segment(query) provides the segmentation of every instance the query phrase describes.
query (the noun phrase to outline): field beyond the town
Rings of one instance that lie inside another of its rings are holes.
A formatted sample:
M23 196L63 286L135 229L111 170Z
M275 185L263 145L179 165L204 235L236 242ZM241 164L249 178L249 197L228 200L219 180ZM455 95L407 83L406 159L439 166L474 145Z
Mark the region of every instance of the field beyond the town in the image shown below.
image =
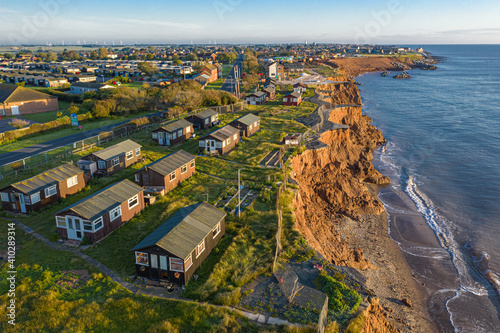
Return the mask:
M376 72L397 70L392 63L407 63L412 60L422 57L417 55L387 56L372 55L372 56L355 57L336 59L325 61L324 63L335 68L347 75L354 76L358 76L367 72Z

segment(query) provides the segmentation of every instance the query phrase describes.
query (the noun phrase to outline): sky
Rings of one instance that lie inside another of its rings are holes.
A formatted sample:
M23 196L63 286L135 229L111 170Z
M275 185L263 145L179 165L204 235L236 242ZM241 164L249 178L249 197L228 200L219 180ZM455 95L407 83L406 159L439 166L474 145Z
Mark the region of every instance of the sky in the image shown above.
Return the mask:
M232 43L302 43L306 41L322 43L389 44L500 44L500 0L478 0L474 1L456 0L426 0L416 1L398 0L310 1L214 0L205 1L191 0L178 1L164 0L123 0L119 1L105 0L34 0L12 1L0 0L0 44L6 45L29 44L95 44L118 45L122 44L207 43L227 44Z

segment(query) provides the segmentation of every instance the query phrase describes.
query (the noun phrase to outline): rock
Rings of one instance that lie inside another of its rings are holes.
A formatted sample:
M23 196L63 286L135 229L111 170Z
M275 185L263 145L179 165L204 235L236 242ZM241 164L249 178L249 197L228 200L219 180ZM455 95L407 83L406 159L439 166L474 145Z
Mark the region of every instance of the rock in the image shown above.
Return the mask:
M412 303L410 299L408 298L403 298L401 301L402 303L410 308L412 307Z

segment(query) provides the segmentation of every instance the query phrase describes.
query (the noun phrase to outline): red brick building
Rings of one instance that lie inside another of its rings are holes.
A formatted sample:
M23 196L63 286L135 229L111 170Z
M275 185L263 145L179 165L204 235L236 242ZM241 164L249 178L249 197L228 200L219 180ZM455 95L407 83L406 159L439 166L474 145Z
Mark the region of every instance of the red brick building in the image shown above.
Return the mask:
M52 96L30 89L18 86L6 84L0 84L0 115L4 115L9 116L14 115L38 113L43 112L59 110L58 101L57 97Z

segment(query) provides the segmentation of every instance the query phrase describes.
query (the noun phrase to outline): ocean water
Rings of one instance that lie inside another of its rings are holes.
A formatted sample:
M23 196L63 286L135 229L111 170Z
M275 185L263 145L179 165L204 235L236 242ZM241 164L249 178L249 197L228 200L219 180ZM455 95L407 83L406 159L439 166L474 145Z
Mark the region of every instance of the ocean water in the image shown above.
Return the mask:
M379 197L386 205L392 229L396 227L394 217L401 213L422 218L431 230L437 246L423 246L417 242L401 241L400 246L406 254L419 282L426 285L429 295L429 309L442 332L500 332L500 45L423 45L424 49L439 57L438 71L410 70L411 80L395 80L390 76L381 78L380 73L365 74L359 78L364 114L373 118L373 124L382 131L388 143L374 156L383 173L389 173L393 183L390 189L402 200L411 203L406 207L397 209L391 206L390 195Z

